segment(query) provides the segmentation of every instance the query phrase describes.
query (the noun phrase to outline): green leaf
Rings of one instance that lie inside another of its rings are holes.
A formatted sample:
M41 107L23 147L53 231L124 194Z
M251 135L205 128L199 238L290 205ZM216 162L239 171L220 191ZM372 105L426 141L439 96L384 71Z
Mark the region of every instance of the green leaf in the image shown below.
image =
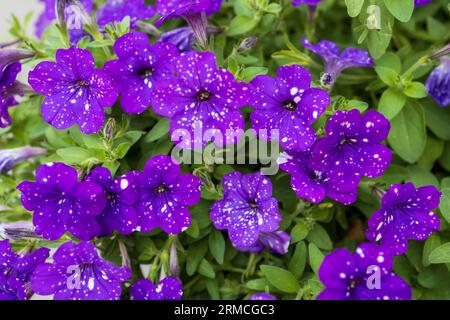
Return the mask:
M450 140L450 132L449 128L450 118L450 108L443 108L436 103L433 99L428 98L421 101L422 105L423 104L426 117L426 122L429 129L438 137L445 140Z
M215 278L215 272L213 268L209 262L205 259L202 259L198 269L199 274L200 274L208 278L213 279Z
M432 170L436 162L442 154L444 149L444 142L441 140L439 140L430 135L428 135L425 150L421 157L418 161L418 164L422 167L429 169L427 170Z
M429 257L429 261L431 264L450 263L450 242L446 242L448 243L443 244L436 248L430 253Z
M358 16L361 11L362 7L364 3L364 0L345 0L345 1L347 8L348 15L351 17L355 17Z
M387 8L392 15L398 20L402 22L406 22L410 20L411 17L414 10L414 0L384 0L384 2Z
M261 278L259 279L251 280L246 283L246 287L252 290L259 291L264 291L265 289L268 284L265 278Z
M307 248L305 242L302 241L296 245L294 253L290 259L288 264L288 268L291 273L298 279L300 279L304 271L306 265L307 255Z
M305 239L309 232L309 231L304 222L303 221L299 221L294 227L291 232L291 243L293 244L304 239Z
M445 37L447 33L447 27L443 24L431 16L427 16L427 29L430 36L434 41L439 41Z
M284 269L278 267L267 265L261 265L260 267L262 272L265 276L271 285L277 289L289 293L297 293L300 288L297 280L294 275L290 272Z
M70 165L73 164L79 164L84 161L90 158L91 156L90 152L87 150L83 148L77 147L67 147L69 148L58 149L56 152L63 160L65 163Z
M391 122L391 130L388 137L388 141L393 150L404 160L410 163L415 163L421 156L425 148L427 138L425 125L424 112L422 106L416 103L408 103L396 117Z
M376 66L375 69L376 72L382 81L389 86L395 86L395 85L398 81L399 77L398 73L394 70L386 67L380 66Z
M445 144L443 153L439 159L439 162L444 169L450 172L450 141L447 141Z
M309 233L306 239L310 242L314 243L318 248L326 250L331 250L333 246L333 244L327 232L326 231L320 224L316 223L313 228Z
M255 15L254 17L243 15L239 15L232 19L229 25L229 27L226 33L229 36L235 36L243 34L248 32L254 28L255 28L258 23L259 23L259 19Z
M257 75L264 75L268 73L268 69L264 67L246 67L242 72L241 77L244 82L249 82L254 79Z
M309 257L309 263L314 272L317 274L321 264L324 258L324 256L321 251L317 248L317 246L312 243L310 243L308 247Z
M422 260L422 264L426 267L430 265L429 256L432 251L436 248L440 246L441 243L438 235L434 233L426 240L424 244Z
M270 3L266 8L265 6L264 11L268 13L274 14L278 14L281 10L282 9L280 5L277 3Z
M406 102L406 97L402 92L395 88L391 87L384 91L380 99L378 106L378 111L384 115L388 120L394 119L402 109Z
M219 264L223 264L224 259L225 247L225 241L221 232L215 230L210 233L209 238L209 245L210 251L213 256Z
M408 96L414 98L423 98L427 96L428 94L426 89L424 85L420 82L412 82L410 85L403 89L403 92Z
M186 273L190 276L192 276L195 272L201 261L205 255L208 249L208 244L205 240L201 240L191 245L188 250L186 256Z
M417 165L412 165L408 167L409 173L409 178L412 183L417 187L419 187L429 185L435 185L433 186L439 187L439 182L433 173L427 169Z
M450 188L446 188L440 191L442 191L442 196L440 200L440 203L439 208L443 216L448 223L450 223Z
M145 136L143 140L146 143L152 142L158 140L169 133L169 125L170 123L168 118L161 118Z

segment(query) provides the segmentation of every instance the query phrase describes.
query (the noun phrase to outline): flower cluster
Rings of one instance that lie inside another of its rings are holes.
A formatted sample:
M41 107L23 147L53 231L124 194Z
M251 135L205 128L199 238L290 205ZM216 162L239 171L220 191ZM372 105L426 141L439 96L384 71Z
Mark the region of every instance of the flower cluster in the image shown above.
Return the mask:
M140 279L134 283L131 289L131 298L134 300L181 300L183 292L182 285L180 281L176 278L172 277L166 277L159 282L156 287L149 279Z

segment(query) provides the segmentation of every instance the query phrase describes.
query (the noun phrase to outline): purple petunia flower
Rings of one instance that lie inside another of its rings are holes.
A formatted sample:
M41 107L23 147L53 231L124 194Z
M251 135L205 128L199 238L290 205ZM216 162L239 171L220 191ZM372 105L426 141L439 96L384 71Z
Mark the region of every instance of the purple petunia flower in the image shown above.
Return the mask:
M358 185L361 177L364 176L371 178L376 178L382 175L388 167L392 158L392 153L390 149L380 143L387 137L390 130L390 123L382 114L376 111L369 110L362 116L357 108L349 111L337 111L328 122L326 126L326 136L318 140L312 148L311 163L312 168L321 172L326 172L328 184L333 186L337 190L350 191L355 189Z
M41 295L49 295L54 294L54 300L117 300L121 297L122 282L128 280L131 276L131 269L124 267L120 267L99 257L97 250L93 244L88 242L83 242L76 244L72 242L66 242L57 249L53 256L53 264L47 263L38 266L31 277L31 284L34 291Z
M437 208L439 205L441 194L434 186L425 186L416 189L412 183L408 183L403 185L393 184L382 198L382 207L371 216L368 223L369 227L366 231L366 235L369 240L379 242L382 246L390 249L394 255L399 255L407 251L408 243L408 239L420 240L424 240L429 237L432 233L440 229L440 221L438 216L431 211Z
M27 300L32 294L32 293L28 285L29 279L35 268L40 264L45 262L49 255L49 250L45 248L41 248L31 253L21 255L14 253L8 240L0 241L0 300Z
M134 300L182 300L183 290L182 283L178 279L174 277L166 277L159 282L156 287L150 280L146 279L142 279L138 280L132 285L131 290L131 298Z
M273 232L278 229L282 217L278 210L278 203L276 199L272 197L272 185L270 180L266 177L259 173L243 175L238 172L233 172L224 176L222 181L224 190L224 195L223 199L216 202L211 208L210 214L212 222L217 229L222 230L227 229L232 244L240 250L252 248L257 245L262 233L268 233Z
M445 56L440 59L441 60L441 64L431 72L427 80L425 85L429 94L437 103L443 107L448 107L450 104L450 57Z
M191 27L184 27L171 30L162 34L160 38L160 41L168 42L173 44L177 47L180 52L184 52L192 50L196 39L195 35Z
M172 234L177 234L183 231L190 226L191 220L191 216L187 207L196 204L200 199L200 182L198 178L190 174L180 174L180 165L175 160L168 156L163 155L159 155L148 160L145 166L144 171L139 177L140 193L140 199L137 206L139 217L139 224L141 231L146 232L158 227L162 228L164 232Z
M208 22L206 16L214 13L220 9L223 0L157 0L156 5L156 11L163 17L157 21L157 26L161 25L165 20L174 18L183 17L188 23L202 46L206 49L207 37L207 32Z
M258 132L260 137L271 140L273 139L272 130L279 130L279 140L282 147L289 150L303 151L308 149L314 142L316 138L315 131L311 128L311 124L321 116L330 102L329 94L325 90L317 88L310 88L311 80L311 76L306 68L297 65L283 66L278 69L278 77L275 79L266 75L259 75L250 82L253 94L250 104L256 109L251 115L252 128ZM261 134L262 130L267 130L267 134Z
M216 145L221 146L235 141L244 127L244 119L239 109L247 104L250 92L246 84L236 82L233 76L229 71L217 68L214 54L210 52L201 52L192 51L181 54L176 66L177 78L160 82L153 92L152 106L155 112L163 116L171 119L170 128L170 133L180 134L178 146L185 149L200 149L209 141L204 141L203 136L205 131L209 130ZM220 137L225 137L225 141L221 139L215 139L215 134L220 134Z
M322 57L325 62L325 73L322 79L323 85L332 86L334 82L342 71L345 69L355 67L373 67L374 63L372 58L371 58L366 50L355 48L346 48L340 53L339 47L333 42L326 40L321 41L314 45L309 42L306 38L302 38L302 43L304 47Z
M261 232L258 240L254 246L249 248L238 248L238 250L244 251L248 251L252 253L259 253L263 251L267 247L271 253L278 254L282 255L287 253L291 238L289 234L283 231L277 231L273 232Z
M42 155L46 155L46 150L41 148L34 147L30 147L22 147L11 149L0 149L0 174L5 173L13 169L17 165L23 162L28 159Z
M142 113L149 107L154 87L156 83L164 79L170 78L175 72L175 62L179 55L177 48L173 44L165 42L158 42L154 45L150 45L147 35L141 32L131 32L117 39L114 45L114 49L119 59L107 62L104 69L107 73L115 79L118 88L121 95L121 104L124 110L128 113Z
M316 6L322 1L320 0L292 0L292 6L296 6L305 5L303 4L310 6Z
M288 155L288 160L284 163L280 164L280 168L290 174L291 174L291 185L298 198L303 198L313 203L321 203L327 196L346 205L354 203L357 198L357 187L352 184L348 185L348 191L345 184L340 184L339 189L332 183L335 181L328 178L328 170L318 170L313 167L311 159L311 152L296 153L292 153L292 155Z
M104 122L105 114L104 108L113 105L117 99L118 92L114 84L114 80L102 70L95 69L93 56L88 50L72 47L68 49L59 49L56 53L56 62L41 62L29 74L29 82L35 91L46 96L42 106L42 115L45 121L58 129L66 129L77 123L83 133L88 134L98 132Z
M44 4L44 10L41 14L36 22L35 27L35 31L36 35L40 38L47 27L56 19L57 15L56 6L58 0L38 0ZM79 0L81 5L83 5L86 12L91 12L93 9L93 0ZM69 18L73 22L72 18L74 18L72 10L68 10L65 18ZM71 40L77 40L82 39L79 37L74 37L73 39L71 34ZM78 41L73 41L71 42L75 43ZM69 28L69 34L71 29ZM83 37L85 34L83 31Z
M99 26L104 26L110 23L122 21L126 16L130 16L130 28L133 29L137 27L136 22L141 20L150 19L155 15L155 11L154 7L145 5L145 0L108 0L104 6L97 11L96 15Z
M319 278L326 288L321 292L317 298L319 300L410 300L412 297L412 291L408 284L398 276L391 272L393 265L393 259L389 252L371 243L362 243L356 250L356 254L351 254L346 248L340 248L327 255L324 259L318 273Z
M25 86L16 80L18 75L21 70L21 65L20 60L33 57L34 53L28 51L16 49L0 49L0 128L5 128L11 125L12 121L8 109L13 106L17 105L17 102L15 98L16 95L23 95L26 90Z
M22 182L17 188L22 194L21 200L24 207L28 210L34 212L33 219L33 223L36 229L36 233L49 240L54 240L59 239L67 230L76 237L83 240L89 240L100 233L100 227L95 217L102 213L106 203L106 198L101 187L95 183L90 181L78 182L77 171L73 168L61 163L48 163L39 167L36 172L36 182L26 181Z
M418 6L422 6L427 5L432 2L430 1L432 0L415 0L414 3L414 4L416 7Z
M135 206L139 197L139 191L137 183L137 178L134 174L129 173L117 179L113 179L109 170L102 167L96 167L89 175L85 181L92 181L101 186L106 194L107 201L102 213L97 219L101 229L101 236L109 236L116 230L122 234L126 235L134 231L137 226L138 217Z
M273 295L266 293L256 293L249 297L248 300L276 300L276 296L275 298Z

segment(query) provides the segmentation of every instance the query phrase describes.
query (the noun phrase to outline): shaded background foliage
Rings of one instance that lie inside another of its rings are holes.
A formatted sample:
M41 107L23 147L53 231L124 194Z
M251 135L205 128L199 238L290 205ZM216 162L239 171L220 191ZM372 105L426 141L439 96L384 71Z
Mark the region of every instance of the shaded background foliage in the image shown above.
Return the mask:
M292 239L288 254L282 256L270 254L267 250L257 255L237 251L228 240L226 233L215 230L209 218L209 209L214 201L221 198L221 177L230 171L253 172L260 168L256 165L215 165L208 163L182 168L202 177L202 201L190 209L193 219L191 227L177 237L168 236L158 229L146 234L138 233L125 237L118 234L94 241L106 258L120 264L119 240L125 241L131 260L134 280L143 277L140 264L154 265L152 278L161 267L168 268L170 242L175 241L179 252L180 276L184 286L184 297L190 299L240 299L253 293L267 290L281 299L313 299L323 288L316 274L324 256L338 246L353 250L363 240L368 218L381 205L374 188L386 189L393 183L413 182L416 186L435 185L443 192L440 208L441 230L423 242L410 241L408 254L396 257L394 271L413 287L414 299L450 299L450 110L441 107L428 96L423 85L429 72L436 66L436 62L428 60L427 56L450 41L449 0L435 0L428 6L412 9L412 1L407 1L398 8L389 0L325 0L320 5L313 24L309 18L307 6L292 7L290 1L246 0L224 1L222 9L210 19L211 24L224 28L222 32L211 37L210 50L215 52L219 65L227 68L240 80L249 81L258 74L275 75L279 65L298 64L308 67L318 87L323 67L322 61L301 46L300 39L306 35L311 42L326 39L334 41L342 47L357 46L368 49L375 60L375 68L350 69L342 73L331 91L332 101L328 111L315 125L319 133L333 111L357 108L363 111L369 108L377 109L391 121L392 128L387 142L396 155L388 171L378 179L363 179L359 188L358 200L353 206L345 206L330 200L314 205L296 197L290 186L290 177L282 171L270 177L283 217L281 228L291 234ZM22 207L16 187L20 181L34 179L33 172L40 162L60 161L84 171L101 164L117 175L132 170L141 170L147 159L158 154L169 154L173 146L168 136L168 122L149 110L142 115L125 115L117 104L109 111L107 128L115 133L111 135L104 130L98 134L84 135L75 127L60 132L45 123L40 116L41 96L33 95L11 110L14 121L11 127L0 130L0 148L5 149L26 145L41 146L48 150L47 157L20 164L10 173L0 175L0 204L11 209L0 212L0 223L32 218ZM67 42L55 25L49 27L40 43L26 32L27 17L24 22L13 18L10 33L38 55L27 67L32 68L36 64L53 56L58 48L67 47ZM78 45L93 52L99 68L112 57L111 45L117 37L128 32L127 21L123 21L104 38L84 39ZM367 7L372 3L381 7L381 30L367 29ZM258 37L257 45L244 52L238 49L243 39L251 36ZM35 241L35 246L55 248L67 240L68 236L56 241ZM171 20L164 24L165 31L185 24L181 20ZM28 241L15 241L14 246L18 249L27 245ZM250 108L243 108L248 127Z

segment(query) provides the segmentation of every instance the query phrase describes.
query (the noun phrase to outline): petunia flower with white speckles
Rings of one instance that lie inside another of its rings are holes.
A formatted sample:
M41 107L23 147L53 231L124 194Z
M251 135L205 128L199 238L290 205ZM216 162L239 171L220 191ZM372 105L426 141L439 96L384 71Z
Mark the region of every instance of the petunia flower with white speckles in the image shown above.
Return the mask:
M393 265L393 260L390 252L372 243L363 243L357 248L355 253L351 254L346 248L341 248L337 249L325 257L318 272L319 278L326 288L317 297L318 300L410 300L412 297L412 291L408 284L400 277L391 272Z
M376 178L382 175L388 167L392 159L392 151L386 146L380 143L387 137L390 130L390 122L380 113L371 109L361 116L359 110L354 109L349 111L337 111L328 122L326 126L326 136L318 140L312 148L311 160L311 168L322 172L326 172L329 184L333 185L335 189L346 191L353 190L357 187L362 176L372 178Z
M435 209L439 206L440 198L442 193L435 186L425 186L417 188L411 183L407 183L403 185L395 184L391 186L382 199L382 206L370 217L366 234L367 238L372 241L379 242L383 246L389 248L395 255L399 255L407 251L408 247L408 239L421 240L425 240L434 232L440 230L440 221L438 216L431 211Z
M276 300L276 297L270 294L266 293L256 293L254 294L247 299L249 300Z
M56 53L56 62L45 61L38 64L29 74L29 83L36 92L45 95L41 112L45 121L58 129L65 129L77 124L83 133L88 134L98 132L104 123L105 115L104 108L112 106L116 102L118 93L113 79L102 70L95 69L93 56L88 50L72 47L68 49L59 49Z
M171 135L175 132L181 133L181 138L177 145L184 149L199 149L208 143L204 134L198 134L198 130L202 133L209 132L213 138L215 133L221 134L222 139L214 139L215 144L219 146L237 141L243 132L244 126L244 119L239 109L247 104L250 93L247 85L236 81L231 73L224 69L217 69L215 55L211 52L203 52L189 51L181 55L176 66L177 78L159 82L154 91L152 105L154 111L160 115L171 119L170 128ZM184 136L184 132L189 133Z
M215 227L220 230L227 230L231 241L233 245L241 250L245 249L249 249L257 245L260 237L261 233L267 233L276 231L282 218L278 208L278 203L276 199L272 197L272 185L270 180L266 177L259 173L243 175L238 172L232 172L224 176L222 180L224 191L224 195L223 199L218 201L211 207L210 216Z
M282 255L286 254L290 245L291 237L289 234L283 231L276 231L274 232L260 232L258 240L253 247L247 248L236 248L239 250L244 251L248 251L252 253L261 253L267 247L271 253Z
M138 216L135 208L139 195L139 189L137 183L137 176L133 173L128 173L123 176L116 179L112 178L111 173L107 168L97 167L89 174L85 181L93 181L103 188L106 195L107 201L102 213L97 218L101 228L100 236L110 236L116 230L122 234L127 235L134 231L137 226Z
M116 84L121 94L121 105L124 111L131 114L139 114L144 112L150 105L152 95L155 84L159 81L173 77L175 70L176 61L179 55L178 49L171 43L159 41L153 45L149 44L148 36L142 32L131 32L117 39L114 45L114 49L119 59L106 62L104 70L116 80Z
M121 22L127 15L130 19L130 28L133 29L137 27L136 22L141 20L150 19L155 15L155 10L153 6L148 6L145 4L145 0L108 0L103 7L100 8L96 13L97 21L99 26L103 27L110 23L117 22L117 23Z
M182 284L178 278L172 277L166 277L159 282L156 286L150 280L146 279L139 279L132 285L131 290L131 300L181 300L183 293L183 288Z
M128 280L131 276L131 270L126 267L120 267L99 257L97 250L93 244L89 242L83 242L76 244L72 242L66 242L60 246L53 255L53 263L47 263L39 265L35 270L30 280L33 291L41 295L49 295L54 294L54 300L119 300L121 295L122 287L122 282Z
M67 231L71 233L76 237L82 240L89 240L100 234L100 227L95 217L102 213L106 203L106 197L101 187L97 184L91 181L87 181L79 182L77 172L75 169L62 163L47 163L39 167L36 172L36 182L24 181L16 188L22 192L21 201L26 210L33 211L33 223L36 233L49 240L57 240Z
M283 66L279 68L277 78L273 78L266 75L260 75L253 79L250 84L253 95L250 101L250 105L256 109L251 114L252 127L258 133L267 131L267 135L259 134L260 138L271 140L274 138L272 132L278 131L278 138L281 145L285 150L303 151L309 149L316 139L316 135L311 125L316 120L325 112L326 108L330 103L330 98L328 93L324 89L310 87L311 81L311 76L306 68L297 65Z
M159 155L148 160L145 166L144 171L139 177L140 198L136 207L139 216L139 220L138 224L142 232L147 232L157 227L161 227L164 232L171 234L179 234L190 226L192 218L187 207L194 205L200 201L200 180L192 174L180 174L180 166L171 156Z

